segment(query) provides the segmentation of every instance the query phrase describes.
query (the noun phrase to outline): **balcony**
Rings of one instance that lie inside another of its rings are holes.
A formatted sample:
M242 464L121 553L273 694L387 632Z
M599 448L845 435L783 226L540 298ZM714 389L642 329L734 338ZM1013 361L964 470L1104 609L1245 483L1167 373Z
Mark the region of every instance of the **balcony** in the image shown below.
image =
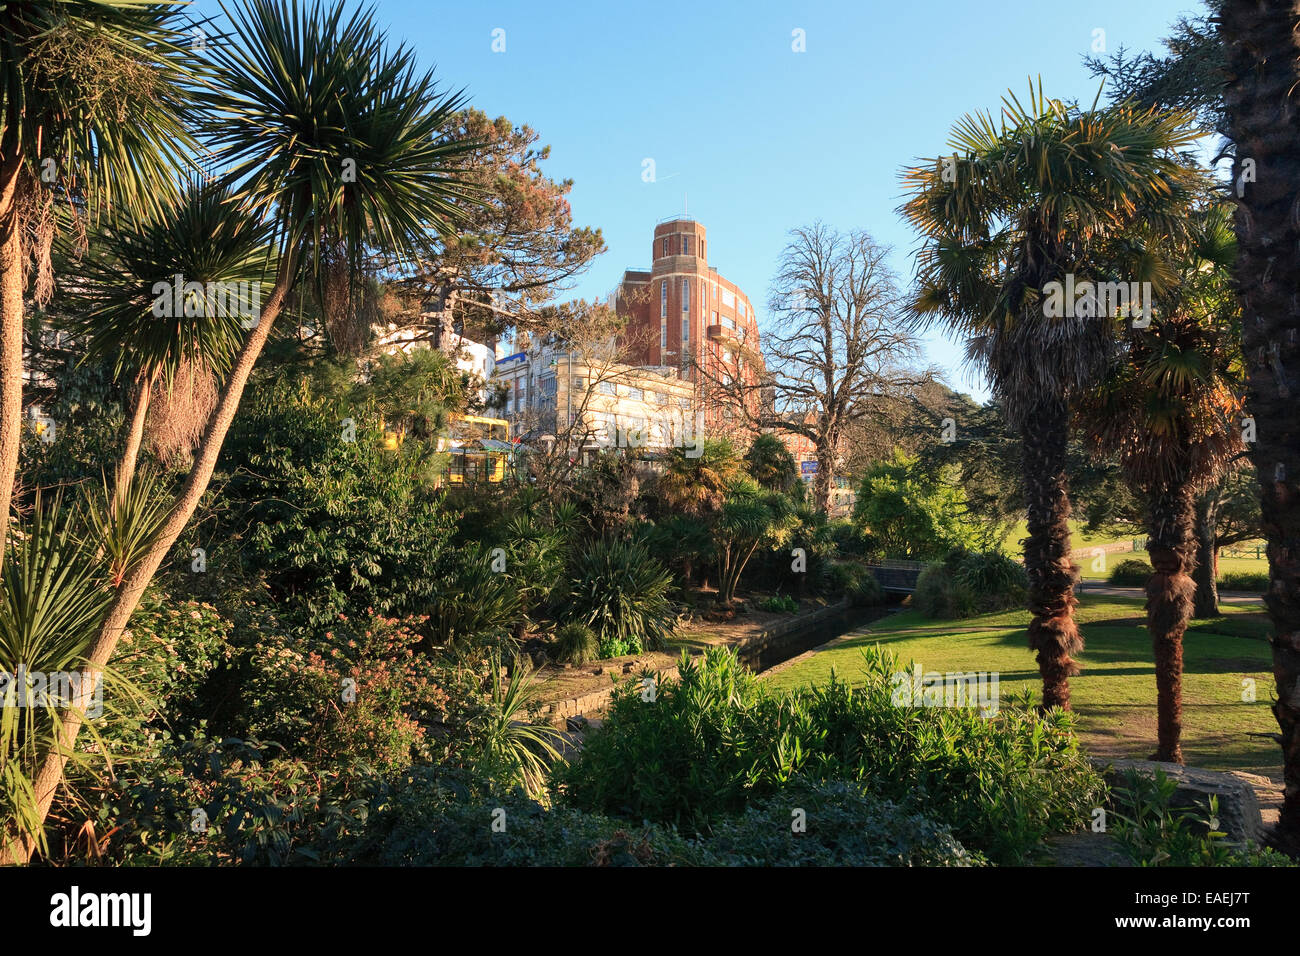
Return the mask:
M730 341L739 342L740 340L737 330L722 324L712 324L706 327L706 333L709 338L721 341Z

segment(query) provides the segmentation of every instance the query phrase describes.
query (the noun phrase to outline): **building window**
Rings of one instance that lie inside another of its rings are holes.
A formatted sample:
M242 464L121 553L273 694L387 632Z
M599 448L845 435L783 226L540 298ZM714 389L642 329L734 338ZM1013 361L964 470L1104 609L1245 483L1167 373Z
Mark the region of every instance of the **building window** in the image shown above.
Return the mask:
M644 393L642 389L638 387L628 387L628 398L637 401L644 401Z
M724 289L722 294L723 304L730 308L734 308L735 300L733 293L728 290Z
M664 237L662 241L662 256L669 256L669 237Z
M686 349L685 347L690 337L690 321L688 317L684 317L682 320L682 332L683 354L685 354Z
M734 318L730 316L724 316L721 323L728 328L732 329L736 329L736 322Z
M683 255L691 255L691 245L689 236L682 236L683 251Z
M689 312L690 308L689 279L681 279L681 286L682 310L683 313Z
M617 394L615 382L604 381L599 384L599 389L600 393L605 395L614 396Z
M665 279L661 284L661 318L666 318L668 307L668 291L667 282Z
M661 321L660 348L662 350L666 349L667 345L667 325L666 321Z

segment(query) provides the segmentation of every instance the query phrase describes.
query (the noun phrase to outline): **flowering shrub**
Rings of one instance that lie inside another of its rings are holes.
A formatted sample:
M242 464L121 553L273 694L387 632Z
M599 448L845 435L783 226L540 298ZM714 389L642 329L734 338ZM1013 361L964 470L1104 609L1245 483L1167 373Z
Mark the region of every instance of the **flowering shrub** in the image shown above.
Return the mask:
M166 595L157 594L147 599L133 616L128 630L123 635L113 662L114 667L142 692L155 714L166 717L169 722L191 724L200 719L199 701L205 682L214 669L232 658L231 625L212 605L191 600L178 601Z
M375 615L355 621L340 613L334 626L320 635L293 640L282 634L266 635L248 650L243 733L278 744L315 765L356 762L375 769L392 770L408 766L414 757L429 755L428 726L443 722L451 705L449 695L436 679L430 660L414 648L422 639L416 631L422 619L399 620Z

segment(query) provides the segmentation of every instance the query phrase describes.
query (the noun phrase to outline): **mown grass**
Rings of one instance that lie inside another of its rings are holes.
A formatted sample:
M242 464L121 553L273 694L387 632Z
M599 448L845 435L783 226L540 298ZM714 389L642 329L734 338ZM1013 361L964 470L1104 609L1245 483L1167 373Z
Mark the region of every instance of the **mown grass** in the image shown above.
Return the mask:
M1184 754L1189 765L1278 775L1281 757L1276 743L1259 735L1277 731L1269 706L1273 691L1267 617L1258 607L1224 606L1221 617L1192 623L1184 642ZM1084 595L1077 613L1087 646L1079 659L1084 672L1070 682L1082 745L1101 756L1145 758L1153 753L1156 721L1154 671L1141 601ZM841 678L852 682L860 670L862 648L877 643L931 671L997 671L1002 697L1028 688L1037 696L1040 686L1036 663L1026 644L1027 611L1009 611L958 621L930 621L907 609L847 636L839 643L766 678L777 688L826 681L833 667ZM1245 680L1255 681L1255 702L1243 701Z

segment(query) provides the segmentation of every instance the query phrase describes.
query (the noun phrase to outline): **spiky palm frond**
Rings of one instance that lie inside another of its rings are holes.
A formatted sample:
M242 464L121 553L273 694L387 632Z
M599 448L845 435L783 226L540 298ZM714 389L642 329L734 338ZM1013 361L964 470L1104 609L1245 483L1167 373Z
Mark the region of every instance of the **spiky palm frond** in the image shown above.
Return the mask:
M344 241L355 272L365 248L377 247L402 260L413 259L428 231L448 231L457 214L455 202L467 198L453 171L474 145L449 136L453 116L464 103L460 93L440 93L430 72L418 72L414 52L404 45L390 47L370 8L347 12L345 5L254 0L237 8L224 7L233 27L223 43L210 45L214 81L199 97L209 111L204 137L224 181L250 213L274 222L287 248L303 249L312 275L319 277L328 251Z
M83 534L79 510L65 505L61 498L43 501L38 494L30 520L10 540L0 583L0 669L5 685L0 692L0 840L28 834L44 847L44 833L33 781L36 769L47 752L60 746L59 730L64 709L74 703L50 686L50 676L79 674L85 663L85 651L111 599L105 565L94 537ZM90 694L88 685L64 689L69 693ZM86 754L72 754L72 759L85 762ZM30 687L27 679L32 675L41 675ZM41 690L54 695L40 700Z
M270 251L271 229L239 211L229 190L192 179L184 193L157 213L135 219L122 217L85 259L83 282L71 293L77 305L70 329L86 341L87 361L99 358L115 361L117 374L157 376L169 387L179 369L188 362L224 374L246 335L247 321L253 321L276 265Z
M528 711L537 697L536 680L526 659L516 656L509 680L503 685L499 678L500 656L495 650L489 657L491 680L488 712L481 745L483 753L490 764L501 767L521 785L530 797L537 798L545 794L547 775L552 765L562 758L557 746L563 739L563 735L553 727L531 721Z
M1127 108L1079 110L1043 96L1040 84L1025 104L1009 94L999 123L987 114L972 114L958 123L950 143L954 156L909 168L902 175L910 196L901 210L922 234L912 312L919 324L942 323L969 341L968 356L985 363L998 395L1025 407L1037 392L1071 392L1092 383L1108 363L1107 342L1114 331L1104 320L1047 319L1042 308L1044 284L1073 273L1080 279L1150 281L1159 288L1172 280L1168 269L1146 237L1178 234L1183 228L1180 199L1192 189L1193 176L1175 153L1196 138L1188 116Z
M184 3L127 0L36 0L0 5L0 139L5 157L20 155L31 173L68 196L87 197L140 216L157 210L176 194L176 171L185 167L195 142L190 132L195 109L186 87L196 76Z
M86 520L100 551L107 560L109 580L115 588L148 550L159 533L169 511L170 500L163 492L162 483L154 472L143 470L135 472L129 484L115 483L111 489L107 478L93 496L86 511Z
M1157 299L1156 315L1148 328L1132 328L1124 338L1122 359L1081 407L1079 415L1087 424L1087 439L1098 452L1117 455L1131 482L1153 491L1179 483L1196 488L1210 481L1244 448L1241 431L1243 375L1237 305L1230 283L1235 246L1223 206L1217 206L1187 211L1191 232L1178 246L1178 282Z

